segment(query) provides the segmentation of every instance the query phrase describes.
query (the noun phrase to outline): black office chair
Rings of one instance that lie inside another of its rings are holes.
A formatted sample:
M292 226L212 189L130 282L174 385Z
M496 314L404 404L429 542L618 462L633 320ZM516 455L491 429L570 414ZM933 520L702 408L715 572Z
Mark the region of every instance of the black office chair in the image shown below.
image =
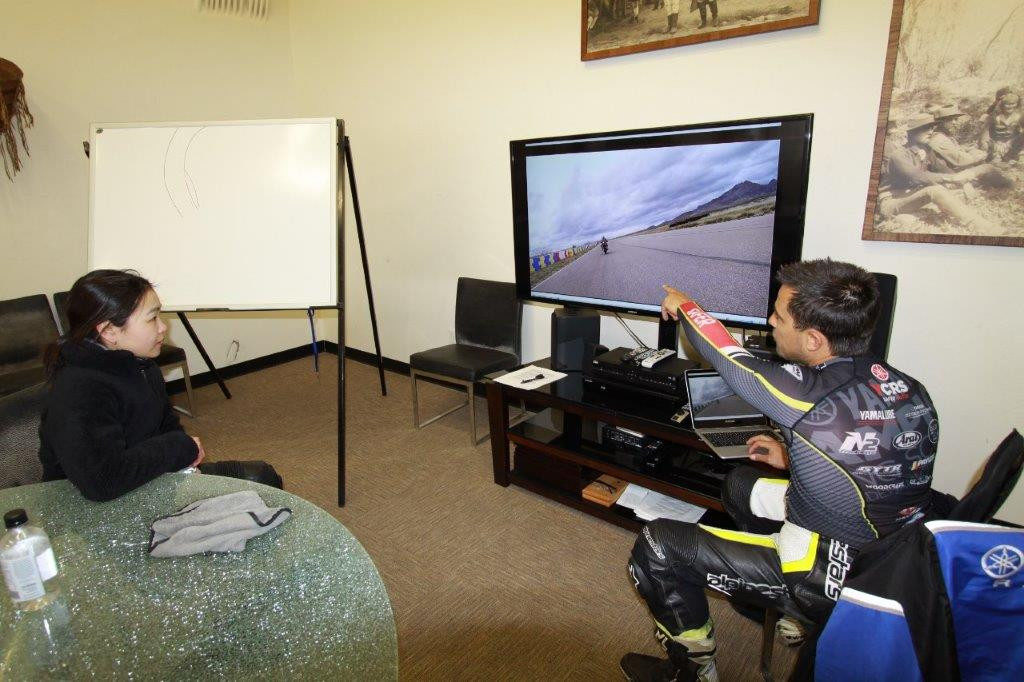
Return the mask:
M39 435L40 418L48 388L47 384L39 383L0 397L0 489L40 482L42 478L42 467L39 455L40 444Z
M44 349L58 337L58 329L46 295L39 294L0 302L0 397L44 381L46 377L43 359Z
M979 478L961 500L957 501L954 497L943 493L938 493L934 505L943 507L933 514L933 520L940 519L985 524L989 524L1013 490L1020 477L1024 463L1024 438L1015 428L1005 437L988 458ZM860 550L848 575L853 580L867 572L888 571L887 564L893 548L906 542L917 529L907 526L889 536L869 543ZM812 680L818 632L814 632L804 644L790 681Z
M473 446L487 437L477 440L474 384L486 375L500 370L513 368L520 363L522 306L516 295L515 284L461 277L458 281L455 328L456 343L413 354L409 360L412 388L414 423L419 429L468 405L470 418L470 441ZM467 401L421 423L419 417L417 382L420 376L465 387L467 394Z
M188 410L175 406L177 410L191 417L195 417L195 412L192 386L185 353L183 349L165 341L162 346L159 356L154 360L161 369L169 371L175 369L181 369L185 388ZM65 291L53 294L55 309L59 319L62 333L67 333L70 327L66 311L69 292Z

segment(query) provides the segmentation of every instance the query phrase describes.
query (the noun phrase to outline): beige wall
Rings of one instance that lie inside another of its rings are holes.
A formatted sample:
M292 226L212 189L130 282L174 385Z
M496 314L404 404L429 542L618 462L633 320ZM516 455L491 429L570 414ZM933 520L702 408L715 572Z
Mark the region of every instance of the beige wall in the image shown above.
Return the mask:
M340 3L329 0L293 0L291 18L297 86L304 105L345 117L353 142L385 355L396 358L452 341L455 281L459 274L513 280L509 139L807 112L816 114L804 255L841 258L900 276L900 294L891 352L892 362L926 383L942 415L942 437L936 487L960 493L984 457L1012 425L1024 426L1024 372L1010 343L1024 335L1018 293L1024 280L1024 251L1017 249L863 242L860 236L891 5L887 0L823 3L820 26L586 63L579 61L579 2L540 0L494 3L460 1ZM348 249L348 344L372 349L356 251ZM547 355L550 307L529 304L525 316L524 348L527 360ZM1004 509L1004 516L1024 523L1023 485ZM626 345L625 335L606 318L603 341ZM653 341L654 324L634 321L634 326Z
M0 299L66 289L85 270L88 221L88 163L80 142L88 138L90 122L245 119L296 116L288 0L275 0L271 17L263 22L197 13L195 2L184 0L0 0L0 55L17 63L25 72L28 102L37 123L28 131L31 154L13 183L0 175ZM281 313L270 317L195 315L193 324L216 365L228 364L228 349L232 339L240 340L239 361L309 342L305 315ZM188 351L192 372L204 371L206 367L175 319L170 337Z
M85 266L87 163L79 148L90 121L252 118L297 115L333 115L345 118L353 143L385 355L396 358L452 340L455 279L460 275L513 279L508 147L509 139L807 112L816 114L804 253L809 257L829 255L900 276L900 295L890 359L927 384L943 417L936 487L960 493L992 446L1011 426L1024 424L1023 373L1012 342L1024 335L1017 294L1024 279L1020 249L862 242L860 235L891 4L888 0L823 3L820 26L587 63L578 60L579 1L536 0L496 3L445 0L431 2L304 0L274 0L275 13L266 24L195 14L193 2L92 0L39 3L0 0L2 53L29 71L30 102L38 120L28 169L12 184L0 178L1 297L61 288ZM301 344L306 338L302 317L273 322L259 316L243 320L200 320L197 326L220 364L231 338L242 338L241 359ZM354 227L350 218L347 242L347 342L363 350L372 348ZM530 304L525 315L524 350L527 360L546 355L550 307ZM1003 508L1005 517L1024 523L1023 489ZM604 342L625 345L625 335L605 319ZM634 328L653 340L653 324L636 320ZM325 316L320 330L333 339L333 324Z

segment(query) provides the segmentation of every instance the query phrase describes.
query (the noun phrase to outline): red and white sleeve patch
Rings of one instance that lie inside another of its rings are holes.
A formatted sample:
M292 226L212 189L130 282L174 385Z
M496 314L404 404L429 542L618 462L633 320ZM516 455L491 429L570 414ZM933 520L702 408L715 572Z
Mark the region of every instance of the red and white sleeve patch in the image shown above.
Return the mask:
M727 353L737 350L742 350L736 340L720 322L705 311L692 300L681 304L680 309L694 327L713 345L719 350Z

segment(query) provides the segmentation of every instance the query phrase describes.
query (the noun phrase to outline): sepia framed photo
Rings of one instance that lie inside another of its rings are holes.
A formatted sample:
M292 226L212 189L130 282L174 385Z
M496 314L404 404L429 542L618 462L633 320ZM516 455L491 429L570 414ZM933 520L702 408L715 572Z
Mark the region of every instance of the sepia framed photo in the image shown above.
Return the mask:
M581 59L585 61L804 26L818 24L820 0L582 0L581 43Z
M1021 87L1024 83L1024 62L1021 58L1020 41L1024 33L1024 0L988 0L981 5L975 0L894 0L862 239L869 240L1024 246L1024 121Z

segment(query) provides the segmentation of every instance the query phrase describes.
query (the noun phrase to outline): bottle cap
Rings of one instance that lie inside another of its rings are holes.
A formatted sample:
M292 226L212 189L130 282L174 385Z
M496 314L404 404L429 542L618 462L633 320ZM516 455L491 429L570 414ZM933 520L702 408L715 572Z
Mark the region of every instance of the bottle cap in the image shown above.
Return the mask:
M9 511L4 514L4 519L5 527L9 529L26 524L28 520L26 510L18 508Z

